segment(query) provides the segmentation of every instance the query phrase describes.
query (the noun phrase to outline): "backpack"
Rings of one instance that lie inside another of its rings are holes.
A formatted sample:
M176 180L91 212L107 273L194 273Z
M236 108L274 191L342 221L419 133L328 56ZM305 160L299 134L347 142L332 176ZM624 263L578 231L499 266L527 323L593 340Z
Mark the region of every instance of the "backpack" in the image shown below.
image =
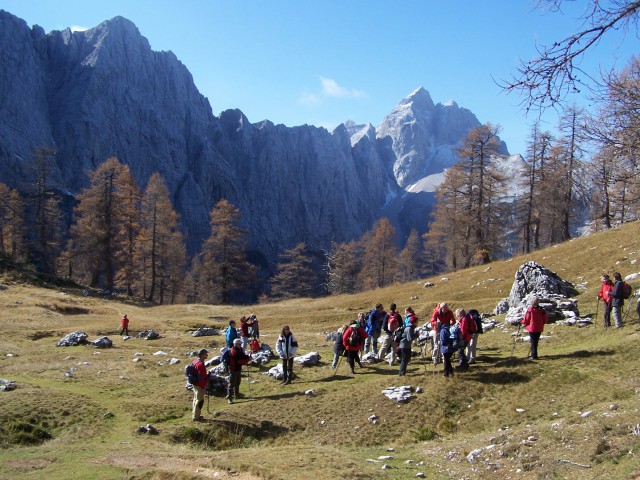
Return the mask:
M221 359L221 363L224 364L227 369L230 361L230 355L231 349L229 348L222 354Z
M464 344L464 339L463 341L462 332L457 324L450 327L449 332L449 337L452 343L452 348L455 350L462 348Z
M393 333L401 326L400 324L399 315L396 311L395 313L390 313L389 316L389 320L387 324L387 328L389 332ZM395 328L390 328L395 325Z
M478 311L473 309L468 312L469 317L471 318L470 329L471 332L474 333L483 334L483 329L482 320L480 315Z
M400 325L394 330L393 335L393 340L398 346L404 335L405 328L404 325Z
M353 347L358 346L360 343L360 335L359 328L357 328L351 327L351 332L348 338L348 344Z
M632 289L630 285L626 282L623 282L621 295L623 300L624 299L628 299L631 297L632 293Z
M366 331L368 335L372 336L374 333L375 327L372 320L373 315L376 311L376 309L372 309L366 316L365 325L365 331Z
M196 369L194 364L192 363L191 363L185 366L185 375L187 378L187 382L191 384L191 385L195 385L199 380L199 376Z

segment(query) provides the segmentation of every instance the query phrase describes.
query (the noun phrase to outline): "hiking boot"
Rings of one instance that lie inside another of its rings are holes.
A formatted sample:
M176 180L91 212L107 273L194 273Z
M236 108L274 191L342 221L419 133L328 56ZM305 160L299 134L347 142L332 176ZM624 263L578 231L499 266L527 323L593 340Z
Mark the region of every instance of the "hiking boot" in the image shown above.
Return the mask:
M229 396L224 397L227 399L228 404L233 404L233 401L231 397Z
M235 395L236 398L244 398L245 396L245 395L239 392L238 391Z
M350 372L352 375L355 375L355 370L353 369L351 369Z
M283 382L283 385L287 385L291 384L291 379L287 379L287 380Z
M205 419L201 414L201 416L193 418L192 417L192 421L197 422L201 422L205 421Z

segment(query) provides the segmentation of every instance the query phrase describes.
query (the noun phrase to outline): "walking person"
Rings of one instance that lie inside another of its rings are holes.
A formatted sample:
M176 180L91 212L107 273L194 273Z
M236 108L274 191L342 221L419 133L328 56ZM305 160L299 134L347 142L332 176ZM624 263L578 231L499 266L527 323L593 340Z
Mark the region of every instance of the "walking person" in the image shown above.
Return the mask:
M366 332L368 336L365 341L364 346L364 353L366 354L372 351L377 357L378 353L378 339L381 335L383 322L386 316L386 313L382 304L378 303L373 311L371 312L366 320Z
M415 337L415 327L410 314L412 311L409 306L405 311L406 315L403 326L398 328L402 328L402 334L398 343L398 353L400 361L399 376L404 376L406 373L407 367L412 355L411 348L412 343Z
M234 340L238 338L238 335L236 327L236 323L234 320L230 320L228 326L226 330L225 341L226 339L226 345L229 349L233 348L234 342Z
M452 368L451 358L454 352L453 346L453 342L450 336L450 326L447 324L442 324L439 331L437 342L439 346L438 349L442 355L444 368L443 373L444 377L454 376L453 366Z
M527 310L525 316L521 323L529 334L531 347L530 356L532 360L538 359L538 344L541 334L544 330L544 326L548 321L547 315L544 308L540 307L538 297L532 297L531 305Z
M483 333L483 328L482 321L481 317L479 313L476 309L471 309L467 314L470 319L470 327L473 327L475 323L475 331L471 328L472 332L471 335L471 339L467 346L466 352L468 364L472 364L475 363L477 352L477 348L478 336Z
M462 335L463 343L458 347L459 363L457 368L461 370L465 370L469 368L469 366L465 351L467 346L472 339L471 326L471 320L464 309L457 309L455 314L458 320L458 327Z
M597 301L603 300L604 320L604 326L608 328L611 324L610 321L610 317L612 302L613 299L610 295L614 288L614 283L610 279L609 275L604 274L601 279L602 282L600 290L597 297Z
M276 350L279 356L282 360L283 375L283 380L281 384L286 385L291 383L293 372L293 360L298 347L298 343L291 331L289 326L284 326L276 342Z
M208 351L203 348L197 352L197 358L192 362L195 368L197 376L197 380L193 385L193 389L194 395L193 399L192 416L192 421L201 421L205 418L200 414L204 403L204 399L208 382L208 375L206 370L205 361L208 356Z
M381 338L381 342L382 344L378 351L378 358L381 362L390 350L390 354L389 365L392 366L396 360L396 350L398 346L394 339L394 333L396 329L402 326L403 322L399 314L396 310L397 307L395 303L390 303L390 312L385 317L383 324L383 334Z
M338 329L336 337L334 343L333 350L334 354L332 363L331 368L335 370L338 366L339 358L344 355L345 349L343 342L343 335L346 331L349 325L344 325Z
M242 365L246 365L251 361L251 357L247 355L242 347L242 342L240 338L236 338L233 342L233 346L230 351L229 358L229 363L228 367L229 371L229 378L227 394L226 398L229 404L233 404L233 398L240 398L241 395L239 389L241 383Z
M623 289L623 283L620 272L614 272L613 276L614 278L614 287L612 291L608 292L609 297L612 299L611 308L612 313L616 324L615 328L618 329L623 327L622 316L624 304Z
M124 335L129 336L129 330L128 328L129 324L129 320L127 314L124 314L120 321L121 325L121 334Z
M362 349L365 341L368 336L368 334L362 326L362 322L364 321L364 313L358 313L358 320L349 326L343 335L343 344L347 353L347 357L350 368L350 373L355 375L354 364L357 363L362 368L363 366L360 360L358 352Z

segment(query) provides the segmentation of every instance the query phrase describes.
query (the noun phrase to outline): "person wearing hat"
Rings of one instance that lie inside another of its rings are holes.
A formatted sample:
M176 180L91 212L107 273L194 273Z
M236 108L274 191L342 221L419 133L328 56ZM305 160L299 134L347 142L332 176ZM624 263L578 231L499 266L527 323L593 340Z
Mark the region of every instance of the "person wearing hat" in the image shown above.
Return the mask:
M614 288L614 283L610 279L609 275L604 274L601 279L602 283L601 288L598 294L597 299L598 301L603 300L604 318L604 326L606 327L610 326L610 314L611 310L612 298L609 294L609 292L612 292Z
M252 338L255 340L255 339L259 339L260 336L259 331L259 323L256 315L253 313L250 317L251 333Z
M534 296L531 300L531 305L527 310L525 315L521 323L529 333L531 347L530 354L530 358L534 360L538 359L538 344L541 334L544 329L544 325L549 322L544 308L540 306L538 297Z
M205 361L208 356L208 351L203 348L197 352L198 358L193 361L193 364L196 370L198 381L193 386L194 395L193 400L193 404L192 421L202 421L205 419L201 414L202 407L204 403L204 398L208 382L208 375L206 370Z
M239 389L241 381L242 365L246 365L251 361L251 357L247 355L242 347L242 341L240 338L236 338L233 342L233 346L230 351L229 356L229 378L227 394L226 398L229 404L233 404L234 395L236 398L240 397Z
M357 362L362 369L363 366L360 360L358 352L362 349L365 341L368 335L362 325L366 315L361 311L358 315L358 319L349 326L343 334L342 340L346 351L351 374L355 374L354 365Z
M129 320L127 316L127 314L125 314L121 319L121 334L124 335L129 335L128 324L129 326Z

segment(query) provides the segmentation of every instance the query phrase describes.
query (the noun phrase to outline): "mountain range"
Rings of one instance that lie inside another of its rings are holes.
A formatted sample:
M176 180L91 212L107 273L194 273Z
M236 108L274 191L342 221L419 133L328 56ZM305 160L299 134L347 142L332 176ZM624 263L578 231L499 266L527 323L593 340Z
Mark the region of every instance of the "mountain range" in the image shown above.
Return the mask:
M167 184L191 253L196 252L209 233L209 211L223 197L239 208L250 236L247 242L255 260L272 269L279 253L304 240L313 252L328 248L332 241L347 242L369 230L378 218L389 217L398 229L400 244L412 228L425 232L435 188L444 170L456 160L455 149L463 137L480 123L472 112L452 102L434 104L428 91L420 87L401 101L377 127L346 122L332 131L309 125L289 127L266 121L251 123L240 110L228 110L214 116L208 99L199 92L189 71L172 52L155 52L131 21L118 16L84 32L52 31L46 34L40 26L29 27L24 20L0 9L0 182L27 192L34 151L42 146L56 148L55 162L50 173L50 187L63 196L74 197L88 184L87 174L112 155L128 166L143 189L153 172L159 172ZM507 145L501 143L501 154L508 155Z

